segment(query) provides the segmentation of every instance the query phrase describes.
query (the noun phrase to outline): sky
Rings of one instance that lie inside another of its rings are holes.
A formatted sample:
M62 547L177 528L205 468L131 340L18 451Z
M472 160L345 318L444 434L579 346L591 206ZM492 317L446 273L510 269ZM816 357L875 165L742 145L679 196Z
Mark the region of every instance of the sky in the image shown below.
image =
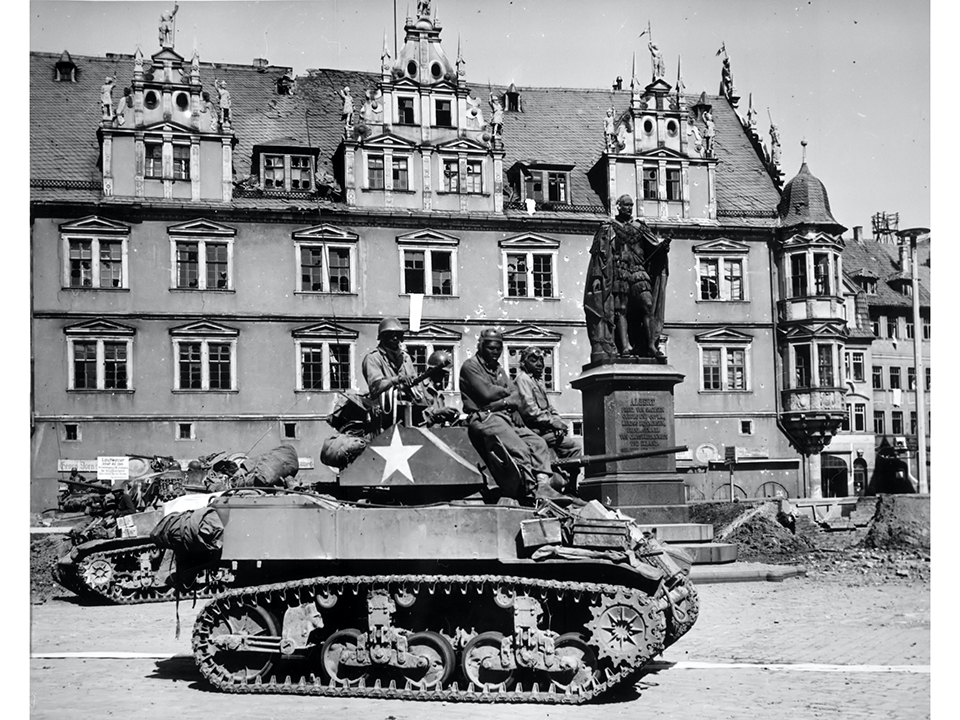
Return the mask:
M926 1L891 0L677 0L670 2L543 0L434 0L432 5L442 26L441 38L447 54L455 58L458 41L466 61L467 81L480 89L488 83L605 89L620 74L628 84L635 54L639 79L649 81L651 67L645 32L648 26L666 61L668 82L676 82L678 58L688 93L718 93L721 59L716 53L724 45L730 57L741 113L745 113L751 92L764 138L769 138L768 110L781 133L783 170L788 180L800 169L803 139L809 170L826 185L835 218L845 226L863 225L868 238L874 212L900 213L900 227L930 227L930 8ZM313 67L377 72L385 35L392 53L395 26L402 45L404 17L417 8L415 0L268 0L257 2L185 0L176 14L176 50L189 58L196 47L203 61L249 64L258 56L301 73ZM146 56L158 50L157 30L160 11L173 9L173 2L70 0L40 0L29 3L29 50L86 55L133 52L139 43ZM602 133L602 118L597 117L597 133Z

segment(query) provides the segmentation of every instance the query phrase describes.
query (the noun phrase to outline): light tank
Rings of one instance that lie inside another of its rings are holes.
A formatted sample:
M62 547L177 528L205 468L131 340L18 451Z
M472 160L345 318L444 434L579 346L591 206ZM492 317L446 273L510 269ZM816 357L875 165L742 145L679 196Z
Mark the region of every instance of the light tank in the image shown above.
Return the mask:
M325 494L277 489L230 490L209 502L223 526L217 558L199 567L228 569L235 586L217 595L196 617L191 644L201 673L218 690L236 693L265 693L485 702L581 703L632 682L648 662L692 628L698 613L697 593L689 578L689 558L641 531L633 520L596 502L566 497L523 504L497 497L498 491L463 427L418 427L396 423L371 438Z

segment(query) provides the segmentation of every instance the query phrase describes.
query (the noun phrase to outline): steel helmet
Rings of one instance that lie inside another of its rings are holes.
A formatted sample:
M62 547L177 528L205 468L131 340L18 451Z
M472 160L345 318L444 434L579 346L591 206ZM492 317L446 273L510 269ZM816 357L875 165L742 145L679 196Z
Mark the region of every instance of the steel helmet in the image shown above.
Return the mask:
M427 368L449 368L453 363L453 359L451 353L448 351L439 350L432 352L427 361Z
M488 341L498 341L502 343L502 336L500 332L492 327L484 330L480 333L479 340L482 343Z
M378 337L386 332L398 332L403 333L404 329L397 318L385 318L379 323L378 330Z

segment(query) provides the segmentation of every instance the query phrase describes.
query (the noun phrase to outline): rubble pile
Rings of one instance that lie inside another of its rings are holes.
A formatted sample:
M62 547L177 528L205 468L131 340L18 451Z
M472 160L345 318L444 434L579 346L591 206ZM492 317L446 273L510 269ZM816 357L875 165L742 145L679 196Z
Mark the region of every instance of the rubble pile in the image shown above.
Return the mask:
M911 495L880 495L878 501L876 511L863 543L866 548L889 549L917 549L930 551L930 530L931 524L929 499L923 496Z
M30 548L30 604L41 604L59 595L70 594L54 581L52 572L62 552L63 535L37 535L31 537Z

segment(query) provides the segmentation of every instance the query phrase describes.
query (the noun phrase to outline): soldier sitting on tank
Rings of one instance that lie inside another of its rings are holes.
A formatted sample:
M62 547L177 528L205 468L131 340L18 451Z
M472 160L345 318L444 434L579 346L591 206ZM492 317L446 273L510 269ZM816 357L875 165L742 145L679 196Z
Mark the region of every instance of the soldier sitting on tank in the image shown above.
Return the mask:
M519 411L525 425L536 432L543 438L559 461L582 457L582 444L570 435L567 424L549 401L543 379L544 369L544 359L542 350L535 346L528 346L521 351L520 364L515 381L521 400ZM564 478L567 482L567 491L572 492L576 486L577 468L573 468Z
M432 372L422 381L423 392L429 404L423 411L423 425L453 425L460 420L461 413L457 408L446 406L444 402L443 391L449 384L450 368L452 364L452 355L446 351L435 351L427 358L427 369Z
M555 488L550 453L546 443L538 434L525 426L517 410L521 403L519 394L499 363L503 349L502 336L496 329L486 329L481 332L476 354L463 363L460 370L460 388L464 411L468 416L468 434L473 445L488 462L504 497L525 500L536 498L557 499L563 497Z
M385 318L378 326L378 346L365 355L362 361L362 372L368 387L368 397L376 400L383 415L390 415L393 410L394 394L397 401L409 403L422 408L429 404L422 387L413 384L416 374L412 360L402 345L404 328L396 318Z

